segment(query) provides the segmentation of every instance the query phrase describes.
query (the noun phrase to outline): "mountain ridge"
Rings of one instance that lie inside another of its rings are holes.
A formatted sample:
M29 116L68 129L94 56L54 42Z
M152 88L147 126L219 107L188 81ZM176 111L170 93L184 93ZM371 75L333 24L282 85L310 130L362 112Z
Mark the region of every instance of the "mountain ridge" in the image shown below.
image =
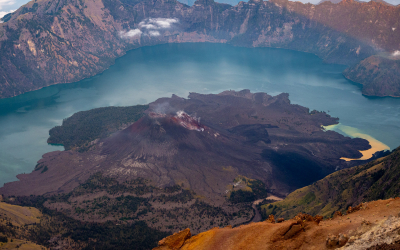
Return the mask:
M337 4L341 2L342 1L344 0L322 0L317 4L321 4L325 2L330 2L334 4ZM385 2L387 1L381 0L370 0L374 2L380 3L391 6L397 6L392 4ZM354 1L359 2L364 2L359 0L354 0Z
M282 201L262 206L265 217L272 213L279 217L283 217L288 218L295 215L300 211L314 215L318 214L324 216L329 217L333 216L336 211L340 211L343 213L350 207L354 207L363 202L368 202L373 200L393 198L399 196L400 190L397 179L398 179L400 170L400 148L396 148L390 155L378 159L366 164L333 173L309 186L307 186L290 194Z
M229 43L237 46L258 47L276 47L314 53L327 62L353 65L383 50L393 52L398 49L399 29L393 19L400 8L374 2L364 3L348 1L335 5L324 4L318 5L310 5L282 0L242 2L235 6L207 1L198 1L191 7L176 1L162 1L150 0L128 3L117 0L61 1L57 3L43 0L38 2L31 1L13 13L3 17L4 23L0 24L0 55L1 59L0 98L10 97L57 83L72 82L98 74L108 68L114 60L134 48L162 43L183 42L208 42ZM149 29L150 21L153 25L169 18L167 26L158 26L157 30ZM386 96L386 93L371 93ZM375 20L369 20L372 15Z

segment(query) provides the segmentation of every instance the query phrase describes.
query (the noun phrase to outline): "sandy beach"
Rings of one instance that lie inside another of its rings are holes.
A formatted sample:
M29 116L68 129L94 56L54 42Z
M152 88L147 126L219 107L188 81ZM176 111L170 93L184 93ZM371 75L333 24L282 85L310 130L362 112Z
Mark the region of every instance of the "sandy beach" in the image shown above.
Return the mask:
M385 150L390 150L390 147L371 136L370 135L361 133L357 128L352 127L339 124L334 124L336 125L322 126L325 130L339 130L343 132L345 134L351 137L356 138L361 138L367 140L371 146L371 148L367 150L359 151L364 155L360 158L356 159L342 157L341 159L346 160L344 161L361 160L366 160L372 157L374 153Z

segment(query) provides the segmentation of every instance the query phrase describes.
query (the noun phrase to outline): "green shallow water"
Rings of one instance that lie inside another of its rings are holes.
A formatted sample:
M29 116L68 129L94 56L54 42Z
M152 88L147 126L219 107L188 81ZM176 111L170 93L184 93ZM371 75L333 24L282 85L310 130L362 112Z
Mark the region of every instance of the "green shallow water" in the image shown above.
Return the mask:
M75 83L56 85L15 97L0 100L0 187L4 182L15 181L17 173L30 173L38 161L44 153L56 150L63 150L63 146L47 145L48 130L62 123L62 120L76 112L104 106L124 106L149 103L160 97L170 97L173 93L186 98L189 92L210 93L217 93L228 89L239 90L246 88L254 92L265 92L274 95L284 92L290 93L291 102L314 109L326 111L331 115L339 118L342 125L353 127L362 133L367 134L387 145L392 149L400 145L400 99L392 98L370 98L362 96L359 87L344 78L341 73L346 67L342 65L326 64L316 56L311 54L281 49L259 48L241 48L223 44L191 43L186 44L170 44L139 48L129 52L102 74Z

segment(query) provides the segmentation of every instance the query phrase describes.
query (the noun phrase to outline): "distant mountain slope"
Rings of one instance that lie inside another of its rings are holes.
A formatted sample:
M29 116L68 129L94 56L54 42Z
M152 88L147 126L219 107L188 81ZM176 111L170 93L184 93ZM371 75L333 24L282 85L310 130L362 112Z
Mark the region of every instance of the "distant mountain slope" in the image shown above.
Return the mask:
M389 3L383 0L371 0L371 1L384 4L391 6L396 6L394 5Z
M342 74L347 78L355 82L359 83L363 85L363 94L370 96L393 96L395 97L400 96L400 56L395 57L391 56L383 56L375 55L363 60L359 63L348 68Z
M337 4L341 2L343 0L322 0L317 4L320 4L326 2L330 2L334 4ZM354 0L358 2L360 1L356 0Z
M128 50L139 47L163 43L184 42L207 42L230 43L238 46L259 47L278 47L314 53L328 62L352 65L383 50L390 52L399 51L400 29L397 19L400 8L374 2L360 3L350 0L343 1L339 4L325 4L313 5L283 0L257 1L242 2L235 6L217 3L211 0L198 0L190 7L175 0L167 1L154 0L134 1L106 0L62 0L58 1L43 0L30 2L13 13L1 18L5 22L0 25L0 98L10 97L57 83L73 82L96 74L104 70L112 64L115 58L122 56ZM154 26L161 24L165 26Z
M317 4L320 4L326 2L330 2L336 4L340 3L340 2L344 0L322 0ZM391 4L386 2L387 1L381 0L369 0L375 2L380 3L391 6L395 6ZM355 0L354 1L362 3L363 2L365 1Z
M300 212L304 212L314 215L332 216L335 211L345 211L350 206L355 206L363 202L382 199L392 198L400 196L400 148L397 148L389 155L364 165L338 171L311 185L297 190L290 194L282 201L277 202L261 207L265 215L274 214L278 217L290 218Z

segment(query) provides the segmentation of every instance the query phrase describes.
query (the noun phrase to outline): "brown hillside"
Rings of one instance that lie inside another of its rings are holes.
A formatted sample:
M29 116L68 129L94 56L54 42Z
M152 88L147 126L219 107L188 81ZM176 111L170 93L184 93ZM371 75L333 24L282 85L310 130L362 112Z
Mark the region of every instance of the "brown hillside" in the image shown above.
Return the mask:
M0 202L0 245L0 249L8 249L37 250L46 249L45 247L38 245L27 240L27 229L32 225L40 222L40 219L42 215L38 209L31 207L25 207L13 205L2 202ZM3 199L0 195L0 201Z
M215 228L192 237L186 233L175 234L159 242L159 246L153 250L167 250L171 249L192 250L212 249L214 250L247 249L245 250L258 249L334 249L341 247L341 249L398 249L396 248L382 248L385 247L394 247L399 245L400 236L398 232L400 228L400 219L399 215L400 205L400 198L394 199L380 200L362 204L359 208L361 210L342 216L336 216L334 219L324 220L319 223L313 217L305 215L297 216L293 219L279 223L273 223L266 221L242 226L235 228ZM183 245L178 243L184 239Z

